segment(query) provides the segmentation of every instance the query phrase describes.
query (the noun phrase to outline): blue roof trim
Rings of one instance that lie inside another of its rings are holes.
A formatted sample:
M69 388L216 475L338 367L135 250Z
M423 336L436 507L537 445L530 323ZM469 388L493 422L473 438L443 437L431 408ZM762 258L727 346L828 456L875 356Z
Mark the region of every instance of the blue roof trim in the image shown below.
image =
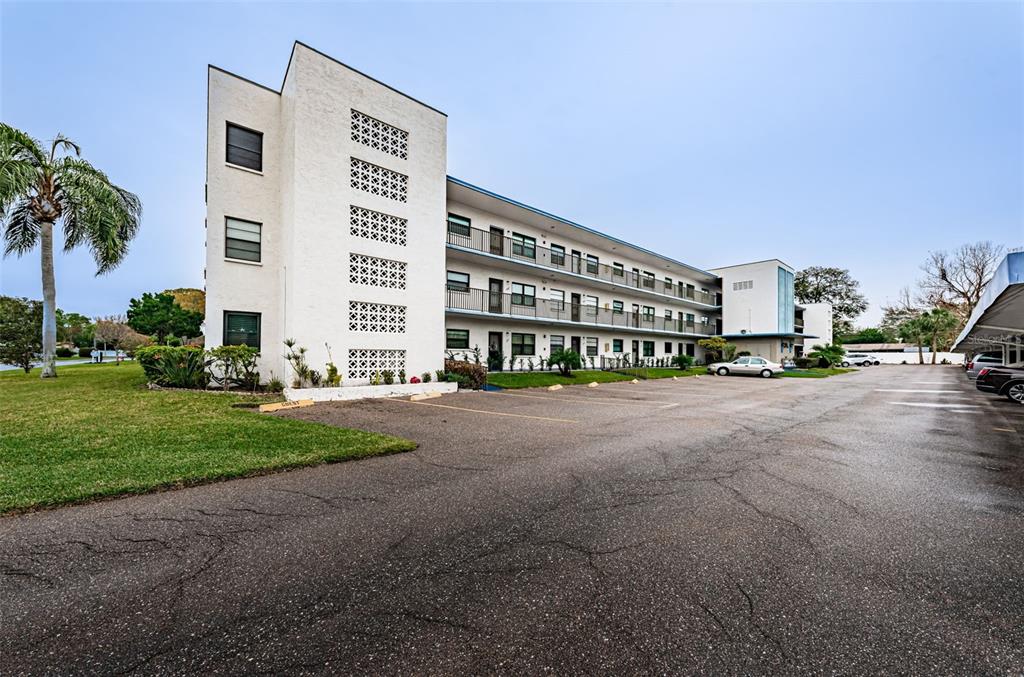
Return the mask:
M653 256L713 278L718 278L719 276L709 271L693 266L601 232L572 221L480 187L449 175L446 179L455 184L537 214L579 229L591 234L599 236L646 254Z
M821 338L817 336L793 332L769 332L765 333L753 333L731 334L721 334L720 336L727 339L734 338L762 338L771 337L778 338L791 337L814 338Z

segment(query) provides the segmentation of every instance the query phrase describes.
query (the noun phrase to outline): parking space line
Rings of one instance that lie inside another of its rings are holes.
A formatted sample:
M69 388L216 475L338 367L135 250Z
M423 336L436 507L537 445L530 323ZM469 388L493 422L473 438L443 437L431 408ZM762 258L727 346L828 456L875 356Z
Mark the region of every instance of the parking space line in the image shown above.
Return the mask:
M487 395L493 395L526 398L560 402L590 403L599 404L637 404L641 405L656 404L677 404L672 402L651 400L642 400L644 401L610 398L593 398L589 397L581 398L569 398L557 395L553 396L532 395L521 393L497 392L489 391Z
M895 392L918 393L945 394L965 395L964 391L954 390L917 389L875 389L875 392Z
M975 405L959 403L928 403L906 402L887 402L891 405L898 405L915 407L928 408L960 409L973 408L979 408L981 405Z
M521 418L553 422L568 423L579 423L576 420L528 415L475 409L450 405L445 405L418 401L414 402L409 400L392 399L391 402L402 402L407 404L443 408L462 411L500 416Z

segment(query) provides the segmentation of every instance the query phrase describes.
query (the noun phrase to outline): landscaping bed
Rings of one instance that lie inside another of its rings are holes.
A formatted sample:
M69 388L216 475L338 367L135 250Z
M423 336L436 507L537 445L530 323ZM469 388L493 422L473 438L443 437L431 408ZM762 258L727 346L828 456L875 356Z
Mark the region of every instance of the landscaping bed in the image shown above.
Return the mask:
M271 398L184 390L148 390L142 369L135 363L121 364L88 364L60 367L58 379L39 379L39 370L0 373L0 391L3 399L0 420L0 513L192 484L289 468L412 450L416 444L400 438L260 414L234 405L250 402L267 403Z
M564 385L625 381L632 380L633 376L607 371L576 370L572 372L572 377L561 376L557 371L549 372L492 372L487 375L487 384L508 389L538 387L544 387L557 384Z

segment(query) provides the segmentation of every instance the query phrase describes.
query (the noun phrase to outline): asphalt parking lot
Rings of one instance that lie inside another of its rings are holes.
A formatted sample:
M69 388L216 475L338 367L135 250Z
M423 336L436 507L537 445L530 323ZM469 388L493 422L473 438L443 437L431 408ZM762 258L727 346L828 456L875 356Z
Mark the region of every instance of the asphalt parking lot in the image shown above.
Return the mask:
M283 415L403 435L421 443L412 453L0 519L0 650L5 674L48 672L531 673L545 672L632 673L1019 673L1024 659L1024 407L977 392L956 367L885 366L823 380L704 377L547 390L461 393L418 403L390 400L322 404Z

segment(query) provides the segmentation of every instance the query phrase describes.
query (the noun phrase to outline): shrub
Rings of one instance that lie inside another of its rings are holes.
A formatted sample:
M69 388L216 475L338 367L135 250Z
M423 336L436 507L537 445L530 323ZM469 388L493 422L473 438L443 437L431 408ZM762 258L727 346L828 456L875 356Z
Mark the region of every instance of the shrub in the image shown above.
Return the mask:
M424 383L428 383L432 381L432 376L431 372L427 371L422 374L422 380Z
M416 376L412 376L409 380L410 384L416 384L421 383L421 379L420 378Z
M75 354L70 348L64 347L58 347L55 351L55 356L61 358L66 358L71 357Z
M443 370L436 370L435 372L436 380L439 382L444 382L446 379L446 372Z
M278 393L283 392L285 385L279 378L272 376L265 386L265 391L272 393Z
M557 349L550 354L549 359L549 364L557 366L561 374L567 377L571 376L572 369L581 369L582 365L579 353L570 349Z
M398 373L399 382L402 384L406 384L406 372L404 369L400 369Z
M225 390L234 387L239 387L249 390L255 390L259 383L259 374L256 368L258 353L257 349L247 345L229 345L212 348L208 350L211 380Z
M457 373L447 373L445 380L448 382L454 382L458 384L459 389L464 389L469 388L469 379L465 375Z
M167 346L174 347L180 347L183 345L181 339L171 334L166 337L165 342Z
M394 382L395 375L394 371L390 370L383 370L381 373L382 378L385 385L392 385Z
M82 358L87 358L91 357L91 353L94 348L88 347L83 347L78 349L78 356Z
M815 361L811 358L802 356L794 358L794 362L797 367L801 369L806 369L811 368Z
M140 348L136 351L136 356L149 381L162 386L184 388L206 388L210 380L207 368L210 362L202 349L195 347L152 346Z
M683 354L673 355L671 362L674 366L678 366L682 370L690 368L694 362L694 357Z
M486 368L482 365L467 361L445 360L445 367L446 371L449 375L453 374L464 378L465 382L459 381L461 387L468 387L474 389L481 389L486 384L487 374Z

